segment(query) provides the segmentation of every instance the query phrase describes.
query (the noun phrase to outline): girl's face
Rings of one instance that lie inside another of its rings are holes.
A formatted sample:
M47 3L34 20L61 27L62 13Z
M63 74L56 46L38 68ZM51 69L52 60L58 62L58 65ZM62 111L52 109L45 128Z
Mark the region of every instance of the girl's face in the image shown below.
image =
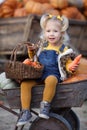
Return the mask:
M49 20L48 22L47 20L46 26L44 32L44 33L46 40L52 44L56 44L59 43L61 36L61 24L57 21Z

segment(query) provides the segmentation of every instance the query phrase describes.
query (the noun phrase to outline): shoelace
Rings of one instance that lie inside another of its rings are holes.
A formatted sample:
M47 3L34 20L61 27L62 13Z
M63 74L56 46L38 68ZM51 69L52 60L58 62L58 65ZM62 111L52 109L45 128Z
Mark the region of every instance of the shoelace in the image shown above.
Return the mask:
M48 113L50 109L50 104L43 104L42 102L41 106L41 110L42 110L46 113ZM44 108L44 109L43 110L43 108Z
M23 119L27 119L25 118L28 117L28 113L29 115L28 111L24 111L26 112L23 112L22 117ZM26 115L27 115L27 116L26 117Z

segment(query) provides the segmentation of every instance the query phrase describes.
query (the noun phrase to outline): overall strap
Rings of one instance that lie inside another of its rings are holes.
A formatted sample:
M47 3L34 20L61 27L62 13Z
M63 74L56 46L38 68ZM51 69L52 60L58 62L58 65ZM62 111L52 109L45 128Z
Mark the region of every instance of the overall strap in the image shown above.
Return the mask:
M67 47L63 44L62 44L59 50L61 53L63 52L65 47Z

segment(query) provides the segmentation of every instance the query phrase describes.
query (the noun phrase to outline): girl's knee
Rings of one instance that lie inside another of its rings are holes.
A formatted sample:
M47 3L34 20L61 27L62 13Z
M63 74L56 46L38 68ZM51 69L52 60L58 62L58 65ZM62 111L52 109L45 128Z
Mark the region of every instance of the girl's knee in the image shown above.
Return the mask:
M57 84L58 82L58 80L56 76L51 75L47 77L45 81L45 83L48 82L52 83L50 82L55 83Z
M31 88L35 85L38 84L33 80L28 81L30 80L26 81L24 81L21 83L21 87L24 87Z

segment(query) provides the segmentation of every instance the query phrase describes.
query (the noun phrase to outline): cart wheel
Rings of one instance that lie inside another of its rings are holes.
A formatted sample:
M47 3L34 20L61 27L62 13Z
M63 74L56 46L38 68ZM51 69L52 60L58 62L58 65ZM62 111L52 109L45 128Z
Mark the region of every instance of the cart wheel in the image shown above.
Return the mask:
M78 117L74 111L72 110L71 110L67 113L68 114L63 117L70 123L70 124L73 130L80 130L80 122Z
M72 130L71 126L70 125L67 120L66 120L61 116L57 114L53 113L50 113L50 118L49 119L45 119L38 117L34 120L29 129L30 130Z
M70 109L60 109L52 110L52 112L53 112L60 115L68 121L68 122L71 126L72 130L80 130L80 122L78 117L72 109L71 111L71 107Z

